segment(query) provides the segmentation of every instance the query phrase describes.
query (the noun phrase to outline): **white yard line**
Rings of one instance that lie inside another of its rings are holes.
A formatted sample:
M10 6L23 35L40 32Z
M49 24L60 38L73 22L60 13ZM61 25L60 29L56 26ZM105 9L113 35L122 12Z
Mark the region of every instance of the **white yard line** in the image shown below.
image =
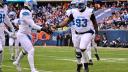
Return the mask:
M100 61L107 62L117 62L124 63L128 63L127 60L128 62L128 58L101 58ZM76 60L74 59L62 58L57 58L54 60L62 60L67 61L76 62ZM97 61L96 58L93 58L94 61ZM55 57L54 56L54 58L55 58Z
M11 69L15 67L12 66L3 65L1 66ZM37 70L40 72L51 72L53 71L49 71L41 70ZM30 70L30 68L21 68L25 70Z

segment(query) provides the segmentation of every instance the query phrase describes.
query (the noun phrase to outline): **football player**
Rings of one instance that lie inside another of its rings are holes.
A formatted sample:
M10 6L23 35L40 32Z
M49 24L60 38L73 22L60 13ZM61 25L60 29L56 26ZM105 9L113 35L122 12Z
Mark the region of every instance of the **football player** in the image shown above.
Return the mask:
M19 20L20 24L19 25L19 29L17 33L17 38L19 41L21 45L21 46L24 50L20 52L18 57L17 57L16 61L13 62L14 65L16 65L18 71L21 71L20 62L21 60L24 56L25 55L27 54L28 60L30 67L31 72L38 72L35 67L34 62L34 48L30 39L31 29L33 28L39 30L44 30L42 31L48 30L44 27L41 27L35 24L32 17L31 8L31 4L29 2L25 2L24 4L24 8L20 11L20 16Z
M3 52L3 47L5 44L5 36L4 32L5 28L5 24L9 27L11 28L12 32L14 32L14 29L7 14L7 9L6 11L7 7L6 9L7 6L6 5L4 6L1 2L0 5L0 70L2 67L2 58L3 60L2 56Z
M11 55L10 55L11 57L10 57L10 60L14 61L15 60L15 52L16 50L14 51L14 46L13 46L14 43L16 45L16 41L18 40L16 39L16 33L18 29L17 26L14 24L14 22L13 22L16 19L16 13L14 11L10 11L8 15L15 29L15 33L13 34L13 36L9 36L9 50L10 50L10 53ZM16 49L16 48L15 49Z
M76 4L77 8L73 9L71 9L71 12L65 19L61 24L55 25L52 27L57 28L58 28L66 26L69 22L74 21L74 25L73 28L75 31L75 35L73 39L75 40L73 40L74 46L75 48L79 48L80 52L81 50L81 54L79 54L79 56L81 59L81 64L83 64L84 70L84 72L89 72L88 63L88 56L86 52L87 48L87 46L91 43L92 37L92 36L94 33L94 31L92 30L94 26L95 32L96 34L98 31L98 27L95 17L93 13L93 9L92 8L88 8L87 5L87 1L85 0L75 0L76 2ZM79 72L80 72L80 68L79 70L76 71Z
M79 72L80 71L82 67L81 58L82 56L81 51L79 47L77 47L79 48L75 47L75 51L77 63L77 70L76 68L77 72ZM74 25L74 21L72 21L69 23L71 26L72 39L73 45L75 42L75 40L76 36L75 38L76 35L74 27L76 27ZM66 12L66 15L69 17L72 12L73 11L71 10L76 8L76 3L78 3L74 0L71 2L70 10L69 8Z

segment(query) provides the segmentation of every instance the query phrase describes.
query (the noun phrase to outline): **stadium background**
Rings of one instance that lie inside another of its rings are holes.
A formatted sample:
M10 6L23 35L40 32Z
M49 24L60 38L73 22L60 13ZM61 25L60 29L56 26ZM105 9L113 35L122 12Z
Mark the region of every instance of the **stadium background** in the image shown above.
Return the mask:
M95 14L97 19L99 30L99 35L96 39L97 42L99 46L103 46L105 47L109 46L116 47L114 46L121 47L128 47L128 4L127 0L89 0L89 4L88 5L89 7L93 7L95 10ZM65 12L69 7L70 9L70 1L72 0L37 0L38 4L39 5L35 6L37 5L33 6L34 11L33 16L33 17L36 23L41 26L49 24L59 24L65 17ZM32 30L32 41L34 45L39 45L43 46L50 45L67 46L73 45L72 44L71 39L71 35L69 26L62 28L60 28L57 30L51 35L47 34L48 33L42 32L38 33L36 30ZM20 9L22 8L23 3L22 1L24 0L7 0L9 1L8 6L9 4L9 11L13 11L16 12L17 16L18 17ZM6 39L7 41L6 45L8 45L8 35L6 35Z

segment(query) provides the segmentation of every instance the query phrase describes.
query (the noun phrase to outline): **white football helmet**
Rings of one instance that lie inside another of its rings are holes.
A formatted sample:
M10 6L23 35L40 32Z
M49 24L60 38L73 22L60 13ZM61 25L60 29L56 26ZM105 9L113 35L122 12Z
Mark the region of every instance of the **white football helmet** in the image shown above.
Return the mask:
M76 0L72 0L71 3L71 8L76 8L76 2L77 4Z

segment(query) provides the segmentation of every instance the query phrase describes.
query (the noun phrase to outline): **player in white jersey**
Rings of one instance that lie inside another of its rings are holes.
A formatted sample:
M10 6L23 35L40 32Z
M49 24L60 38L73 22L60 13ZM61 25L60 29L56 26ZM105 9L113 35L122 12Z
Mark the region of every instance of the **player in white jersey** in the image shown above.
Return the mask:
M15 19L11 22L14 23L15 29L15 31L13 36L14 42L14 47L15 45L14 49L15 48L14 52L15 56L14 54L14 60L18 57L19 53L19 47L20 49L19 45L20 43L16 36L17 35L17 31L19 28L19 23L20 25L19 18Z
M69 22L74 21L74 25L73 29L75 30L74 42L72 43L74 43L74 47L77 48L79 48L81 52L81 55L78 56L82 57L81 60L81 64L83 64L84 68L84 72L89 72L88 63L88 56L86 52L87 48L87 46L91 43L92 37L92 36L94 33L94 31L92 30L94 26L95 32L96 30L95 34L96 33L98 32L98 28L95 17L93 13L93 9L87 7L86 4L87 6L87 1L83 0L77 0L79 1L75 0L77 1L77 7L79 8L73 9L71 10L71 14L68 16L67 17L61 24L53 26L53 27L58 28L66 26ZM80 72L80 68L79 70L76 71L79 72Z
M8 16L7 17L7 13L3 5L3 4L0 3L0 70L2 67L2 58L3 60L2 56L3 52L3 47L5 44L5 36L4 32L5 28L5 24L9 27L10 27L13 32L14 30L14 29L12 25Z
M20 64L21 59L25 56L24 55L28 54L28 60L30 67L31 72L39 72L35 69L34 62L34 48L31 41L29 37L31 36L29 36L31 33L31 29L33 28L39 30L43 30L46 28L42 27L41 27L35 24L33 20L31 11L31 7L29 3L25 3L24 7L20 12L20 16L19 20L20 18L19 22L20 20L19 29L17 35L17 39L18 39L21 45L21 48L22 46L24 50L20 52L20 53L15 62L12 63L15 65L16 65L18 71L21 71Z
M16 15L17 14L13 11L10 11L8 15L15 29L15 34L14 32L13 36L9 36L9 47L10 55L11 57L10 58L13 62L17 56L19 48L18 49L18 44L19 44L17 39L16 38L16 34L18 29L18 25L16 23L16 19L15 21ZM13 47L13 45L14 45L14 46ZM14 49L15 49L15 50L14 51ZM15 52L16 52L16 53L15 54Z
M82 56L81 51L79 47L77 47L79 48L75 47L75 51L77 63L77 71L78 71L82 68L81 59ZM73 45L75 43L76 33L75 32L74 25L74 21L72 21L69 23L71 26L72 39ZM75 7L76 5L76 1L75 0L71 2L70 10L69 8L66 12L66 15L69 17L72 12L72 9L77 8Z

